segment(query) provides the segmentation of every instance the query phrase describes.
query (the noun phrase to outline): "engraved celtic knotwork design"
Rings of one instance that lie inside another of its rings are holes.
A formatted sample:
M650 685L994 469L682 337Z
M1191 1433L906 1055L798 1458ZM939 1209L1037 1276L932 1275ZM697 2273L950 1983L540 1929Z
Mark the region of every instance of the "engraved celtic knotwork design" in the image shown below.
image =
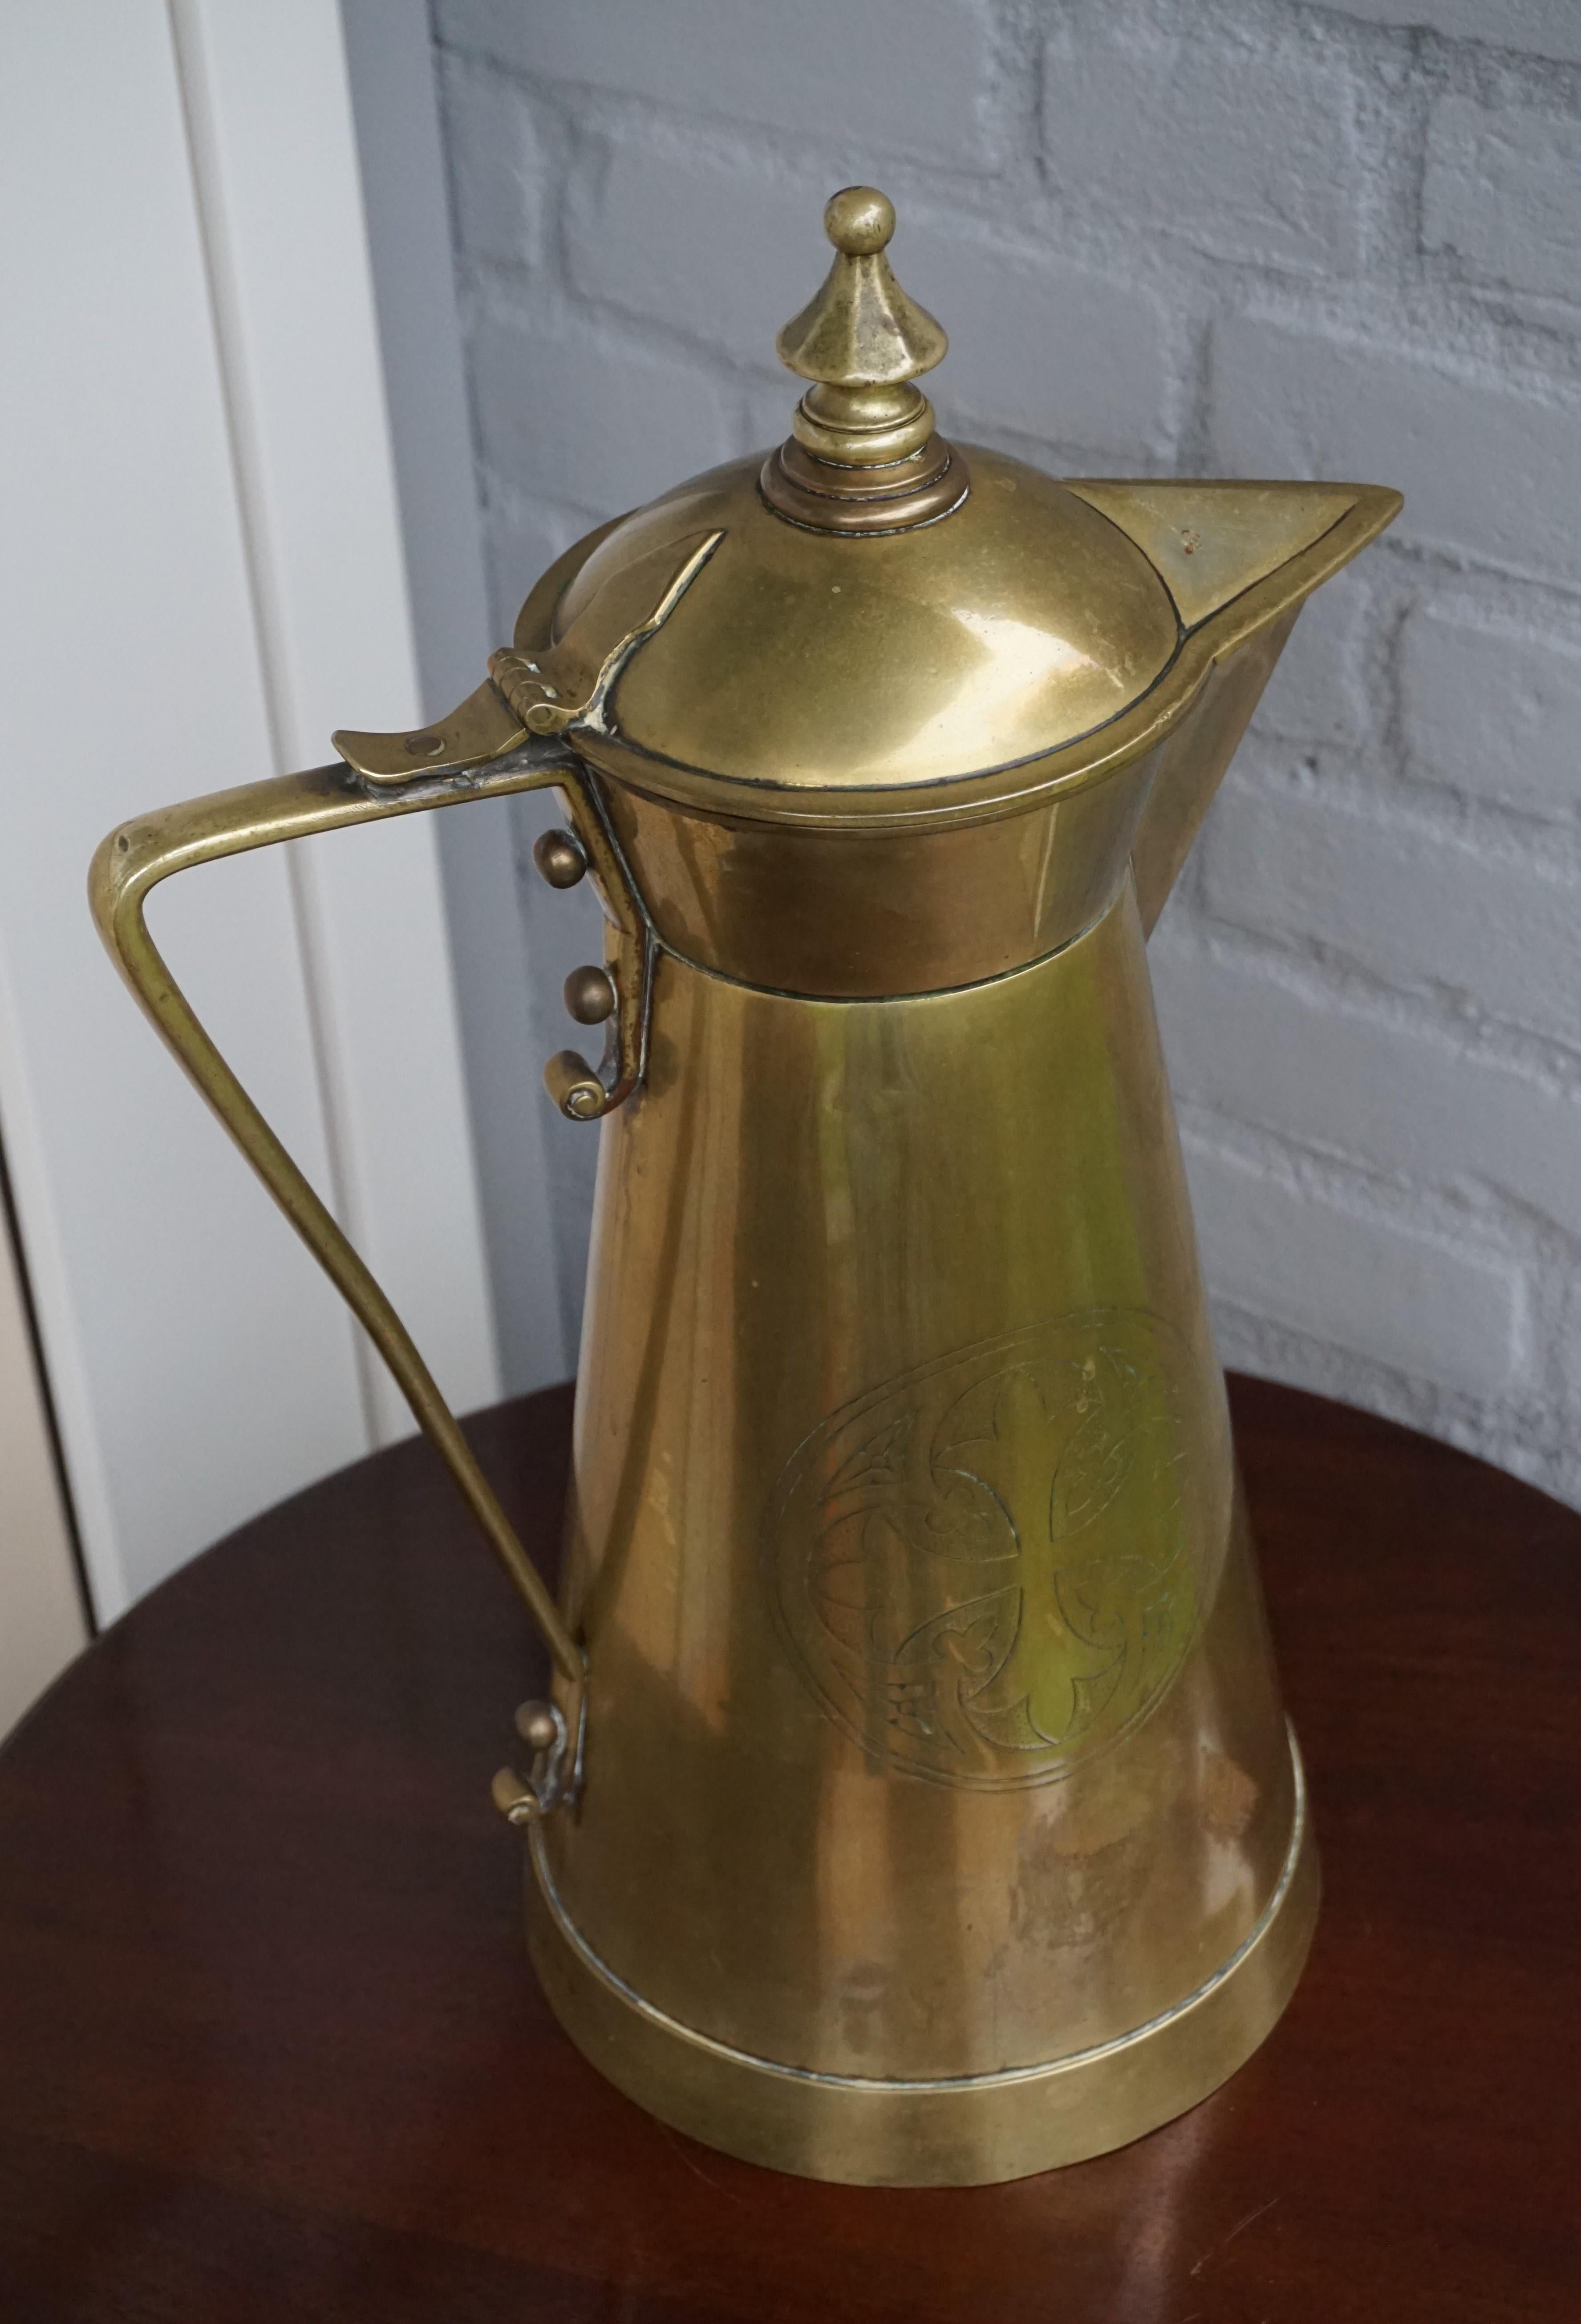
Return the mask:
M1066 1317L938 1360L837 1412L800 1449L780 1482L768 1541L778 1617L804 1675L839 1722L875 1756L932 1778L993 1789L1052 1779L1136 1721L1179 1668L1197 1625L1201 1563L1185 1487L1186 1427L1177 1388L1182 1358L1165 1325L1142 1311L1109 1310Z

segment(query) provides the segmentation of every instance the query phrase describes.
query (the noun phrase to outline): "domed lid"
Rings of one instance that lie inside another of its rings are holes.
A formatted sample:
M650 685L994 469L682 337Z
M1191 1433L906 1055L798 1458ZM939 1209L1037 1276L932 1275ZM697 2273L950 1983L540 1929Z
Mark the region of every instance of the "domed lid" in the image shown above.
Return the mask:
M858 187L835 196L824 216L836 254L823 286L778 337L780 358L809 383L785 446L697 478L582 541L543 577L522 607L513 648L493 659L494 684L526 730L561 733L606 774L710 812L782 822L887 822L1002 812L1029 793L1095 779L1157 740L1187 706L1216 658L1304 595L1382 529L1400 504L1396 494L1350 485L1059 482L1008 456L947 444L915 380L944 356L946 334L897 284L885 254L895 215L882 193ZM430 743L441 766L452 747L436 733Z

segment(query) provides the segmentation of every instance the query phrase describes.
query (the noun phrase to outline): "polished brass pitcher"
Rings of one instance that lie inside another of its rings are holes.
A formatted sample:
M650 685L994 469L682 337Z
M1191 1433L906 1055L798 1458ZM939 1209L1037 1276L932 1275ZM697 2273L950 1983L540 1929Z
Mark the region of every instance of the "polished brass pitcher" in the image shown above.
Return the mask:
M781 449L715 470L580 541L535 586L488 680L447 720L414 733L337 733L336 764L140 817L105 842L91 875L98 925L137 997L375 1340L550 1642L553 1695L518 1715L531 1765L497 1779L499 1804L528 1834L531 1952L559 2022L604 2073L663 2119L736 2154L821 2178L905 2184L999 2181L1107 2150L1172 2117L1221 2083L1270 2031L1302 1967L1318 1884L1299 1756L1285 1723L1244 1517L1142 947L1303 599L1391 521L1399 495L1353 484L1055 481L1010 456L946 443L916 383L947 344L889 270L890 203L853 188L827 206L833 268L778 348L809 385ZM544 786L562 792L569 827L538 844L553 885L591 875L606 916L606 958L567 986L573 1015L606 1027L603 1065L562 1052L546 1078L568 1116L603 1121L564 1586L557 1606L527 1559L397 1317L196 1022L145 932L147 890L186 865L308 833Z

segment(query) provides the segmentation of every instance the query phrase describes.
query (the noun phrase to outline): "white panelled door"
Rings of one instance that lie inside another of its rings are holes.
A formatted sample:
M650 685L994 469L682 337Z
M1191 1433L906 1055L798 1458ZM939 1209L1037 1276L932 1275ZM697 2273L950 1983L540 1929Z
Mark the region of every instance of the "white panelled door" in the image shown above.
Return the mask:
M83 896L87 861L106 828L144 807L328 758L330 726L415 724L421 707L338 11L318 0L53 0L0 12L0 170L7 226L0 258L0 487L5 507L0 869L0 1120L85 1559L101 1618L247 1515L410 1425L332 1292L121 989L94 936ZM432 817L205 868L158 891L150 926L220 1046L380 1275L452 1401L464 1409L498 1395L498 1371Z
M0 1216L0 1739L85 1643L86 1625L20 1277L4 1214Z

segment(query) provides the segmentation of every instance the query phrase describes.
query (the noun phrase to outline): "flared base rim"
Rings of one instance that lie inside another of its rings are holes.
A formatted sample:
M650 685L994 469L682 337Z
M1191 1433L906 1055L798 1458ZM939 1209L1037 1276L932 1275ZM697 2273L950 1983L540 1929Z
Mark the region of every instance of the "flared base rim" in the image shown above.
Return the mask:
M732 2048L670 2018L621 1981L587 1945L565 1912L535 1832L527 1892L528 1947L551 2008L567 2034L599 2072L662 2122L737 2158L806 2177L852 2184L910 2186L993 2184L1088 2159L1130 2143L1191 2108L1227 2080L1267 2037L1291 1997L1309 1949L1321 1887L1299 1756L1291 1736L1296 1805L1284 1867L1268 1905L1246 1940L1198 1988L1170 2010L1117 2039L1046 2064L940 2080L883 2080L808 2071Z

